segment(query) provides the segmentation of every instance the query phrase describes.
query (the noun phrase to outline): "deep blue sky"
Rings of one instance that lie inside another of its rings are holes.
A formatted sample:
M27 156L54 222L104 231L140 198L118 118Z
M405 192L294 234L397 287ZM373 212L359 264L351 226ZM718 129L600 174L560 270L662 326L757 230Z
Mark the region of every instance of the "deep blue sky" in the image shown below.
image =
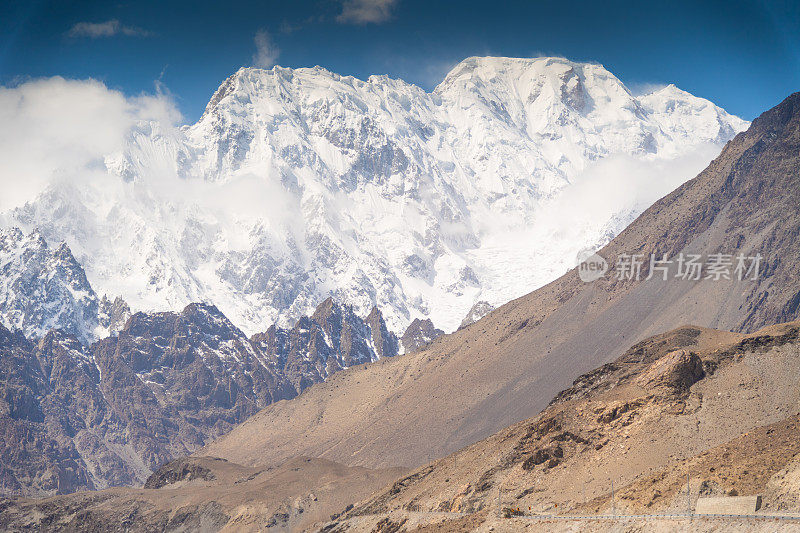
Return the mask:
M418 0L395 0L388 21L361 24L339 20L344 0L322 0L305 2L220 0L103 2L0 0L0 84L9 85L33 77L60 75L72 78L95 78L128 94L153 91L157 79L175 96L187 122L196 120L219 83L239 67L253 64L254 36L259 29L267 31L280 52L277 63L289 67L321 65L331 70L364 78L372 74L389 74L431 90L455 62L472 55L534 56L545 54L601 62L633 89L649 84L676 83L679 87L710 100L749 120L800 88L800 1L766 0L711 2L674 0L641 3L612 1L441 2ZM117 19L116 35L103 37L69 36L70 29L81 22L100 23ZM367 2L393 2L389 0L348 0Z

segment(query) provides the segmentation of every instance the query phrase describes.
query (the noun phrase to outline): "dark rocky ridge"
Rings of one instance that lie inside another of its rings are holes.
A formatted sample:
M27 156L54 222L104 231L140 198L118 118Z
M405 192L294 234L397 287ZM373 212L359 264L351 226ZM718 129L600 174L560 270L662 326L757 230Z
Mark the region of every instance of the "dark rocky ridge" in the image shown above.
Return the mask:
M418 318L413 320L404 333L400 340L405 353L409 353L421 350L432 342L437 338L444 335L444 331L436 328L430 319L420 319Z
M99 307L98 320L101 326L105 328L111 335L116 335L125 325L132 314L130 307L121 297L116 297L113 301L104 295L99 303Z
M143 483L155 468L172 459L189 454L272 402L297 396L305 388L342 369L397 354L397 338L387 330L380 312L375 308L365 320L329 299L320 305L312 317L304 317L291 329L274 328L249 339L212 305L190 304L180 313L136 313L129 318L117 336L108 337L87 348L74 335L53 330L36 343L0 325L0 458L0 494L41 495ZM112 322L129 311L120 299L109 306L108 318Z

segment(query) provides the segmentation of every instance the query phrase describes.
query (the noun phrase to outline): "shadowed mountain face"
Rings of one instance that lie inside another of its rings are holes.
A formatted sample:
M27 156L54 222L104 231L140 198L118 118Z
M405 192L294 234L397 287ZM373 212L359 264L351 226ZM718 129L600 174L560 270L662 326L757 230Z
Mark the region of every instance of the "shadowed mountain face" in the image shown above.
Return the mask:
M142 483L155 468L175 457L187 455L272 402L293 397L307 387L346 367L397 355L397 339L387 331L380 312L374 309L365 322L350 309L329 300L320 305L313 317L301 319L293 329L273 329L249 339L212 305L190 304L180 313L134 314L115 337L106 338L86 349L74 336L54 330L35 343L0 326L0 432L4 435L0 447L0 492L8 494L48 494Z
M413 465L460 448L539 412L558 391L568 386L576 376L612 360L637 341L687 323L744 332L781 321L795 320L800 312L800 148L800 94L795 94L754 121L749 130L736 136L704 172L652 206L599 253L614 268L624 257L637 253L645 258L639 279L617 279L615 269L593 283L582 282L576 269L543 288L497 309L483 319L451 335L440 338L419 353L343 373L307 391L300 400L272 405L206 448L203 452L245 464L265 464L300 453L368 466ZM650 254L675 260L681 255L698 254L706 264L714 254L762 258L757 277L739 280L731 268L730 279L706 279L707 269L698 280L677 277L677 263L671 264L665 281L659 270L648 280Z
M313 384L322 381L335 372L352 366L371 362L383 357L391 357L398 354L398 339L388 329L378 308L373 308L365 320L356 315L351 307L339 305L329 298L319 305L311 317L302 317L291 330L272 326L264 333L254 335L250 341L267 356L267 366L274 369L288 380L298 393Z

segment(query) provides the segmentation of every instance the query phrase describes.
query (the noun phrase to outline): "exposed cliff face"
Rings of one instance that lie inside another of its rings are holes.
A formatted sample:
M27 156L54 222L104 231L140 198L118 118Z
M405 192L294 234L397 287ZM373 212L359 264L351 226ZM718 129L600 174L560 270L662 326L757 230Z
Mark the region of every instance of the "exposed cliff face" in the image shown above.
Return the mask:
M55 332L49 334L36 344L29 342L19 333L10 333L0 326L0 363L3 389L0 425L3 429L2 450L3 491L8 494L68 492L97 486L94 475L107 466L118 469L112 477L121 480L129 479L134 473L118 460L110 459L99 449L93 450L95 461L88 465L81 453L97 446L97 435L86 427L101 425L113 417L99 387L99 372L92 358L74 337Z
M275 328L249 339L212 305L190 304L180 313L133 314L117 334L86 347L74 336L58 330L49 333L35 343L0 326L0 426L4 437L0 457L0 488L3 493L37 495L142 483L155 468L175 457L187 455L272 402L293 397L342 368L397 355L397 339L387 331L380 312L374 309L366 321L356 316L351 308L326 300L312 317L302 318L292 330ZM109 316L123 316L127 312L123 302L116 301Z
M111 335L116 335L125 325L132 314L130 307L121 297L116 297L112 302L105 294L99 302L99 307L98 320L103 329Z
M375 308L365 320L357 316L352 307L338 304L329 298L319 305L312 316L302 318L291 328L286 329L275 326L270 327L267 332L255 335L251 339L252 344L265 354L267 365L286 378L298 393L310 385L324 380L332 374L342 369L378 360L383 357L392 357L398 354L398 341L395 335L388 331L380 311Z
M407 328L400 340L402 346L405 353L415 352L427 346L437 338L443 335L444 331L436 328L430 319L415 319Z
M373 307L365 321L371 333L371 339L375 352L378 357L386 357L395 355L399 353L399 342L397 336L392 332L388 328L382 314L377 307Z

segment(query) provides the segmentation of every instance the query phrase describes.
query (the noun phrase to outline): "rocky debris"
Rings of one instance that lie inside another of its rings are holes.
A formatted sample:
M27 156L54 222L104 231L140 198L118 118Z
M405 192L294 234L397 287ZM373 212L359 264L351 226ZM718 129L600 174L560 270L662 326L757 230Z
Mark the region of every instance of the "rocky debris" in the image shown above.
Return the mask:
M476 302L462 321L458 329L462 329L476 322L496 308L484 300Z
M103 532L228 531L318 531L313 526L354 507L351 502L365 497L400 475L400 469L376 470L346 466L318 459L296 458L285 463L257 469L210 457L192 457L170 462L152 475L145 488L92 491L41 498L13 497L0 500L0 531L82 531Z
M167 463L151 474L144 485L145 489L157 489L180 482L186 482L198 479L205 481L211 481L215 479L215 476L210 469L192 460L183 458Z
M400 342L403 348L404 353L409 353L418 351L426 346L442 335L444 335L444 331L436 328L430 319L422 319L416 318L408 327L400 339Z
M691 472L692 497L764 494L766 506L781 510L792 508L800 491L797 394L798 323L792 322L745 335L687 326L641 341L611 363L583 375L536 417L516 424L483 441L419 468L388 489L357 506L337 521L344 528L349 520L368 512L393 513L402 509L420 512L446 509L473 512L493 507L500 486L506 506L539 512L607 512L610 503L608 470L618 490L616 504L636 509L668 509L676 498L685 503L686 471Z
M632 401L611 402L607 406L599 408L600 413L596 420L602 424L610 424L615 421L622 419L626 414L623 424L626 425L630 423L635 415L636 410L647 403L647 398L638 398Z
M100 533L111 533L121 531L149 533L159 531L219 531L229 522L230 516L222 511L221 505L214 501L185 506L167 511L155 508L154 502L115 498L109 493L83 493L74 498L59 497L42 500L6 500L4 509L0 509L0 525L7 531L20 531L32 529L43 531L62 531L66 532L85 531Z
M374 529L374 533L400 533L405 531L405 525L408 520L407 518L401 518L397 520L393 520L386 516L379 521Z
M772 348L795 342L800 338L800 327L793 325L785 327L779 334L770 334L751 336L742 339L731 352L732 354L744 352L750 350L767 351Z
M127 306L119 297L112 303L102 300L112 330L124 321L117 334L85 347L76 336L58 330L49 332L36 344L0 325L0 431L4 437L0 446L0 490L5 494L39 495L144 483L153 470L175 458L190 454L271 403L291 398L340 369L397 355L397 339L387 328L377 308L364 320L355 315L351 308L326 299L312 317L304 317L292 329L273 328L250 339L211 304L190 304L180 313L130 313ZM152 483L164 483L164 473Z
M663 358L671 352L685 351L696 347L698 338L702 333L701 329L689 327L683 327L675 330L648 338L634 345L615 361L601 366L575 379L572 386L558 393L551 401L551 405L585 397L590 394L595 394L613 387L617 381L608 378L618 374L620 370L624 370L626 365L637 364L657 364L653 368L655 374L672 365ZM690 369L689 374L696 373L698 369ZM684 370L678 369L679 374ZM639 379L641 384L641 375Z
M564 456L564 452L562 447L558 445L538 449L522 463L522 468L526 470L532 470L534 466L546 463L549 469L558 465L560 461Z
M798 501L800 501L800 454L794 457L781 469L771 476L765 487L764 493L765 499L769 502L769 506L772 510L779 511L792 511L796 510ZM710 494L713 495L718 495L718 490Z
M664 386L671 387L678 391L685 391L704 376L703 363L698 354L683 350L676 350L657 360L639 377L638 381L647 388L658 386Z

